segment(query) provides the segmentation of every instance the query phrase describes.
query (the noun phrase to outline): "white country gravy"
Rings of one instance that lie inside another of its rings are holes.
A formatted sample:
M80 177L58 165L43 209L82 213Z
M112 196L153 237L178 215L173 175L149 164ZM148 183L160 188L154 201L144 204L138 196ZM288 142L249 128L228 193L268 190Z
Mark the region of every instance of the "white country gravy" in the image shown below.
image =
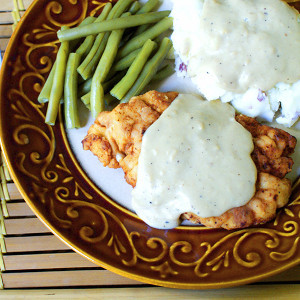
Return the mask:
M256 88L266 91L272 89L278 82L293 83L300 79L300 60L299 56L300 42L300 34L299 13L285 2L277 0L224 0L220 1L212 0L193 0L199 7L198 20L191 20L193 28L189 29L189 22L184 21L184 14L176 10L187 4L180 0L174 0L175 29L172 38L174 46L181 58L188 66L188 74L204 93L208 99L215 99L221 96L222 92L215 98L209 94L214 92L205 92L212 83L216 84L215 91L219 89L236 93L244 93L250 88Z
M218 216L231 208L241 206L247 203L254 194L257 170L250 156L253 149L252 135L235 120L235 112L232 106L222 103L218 100L209 102L190 94L180 94L164 112L156 122L148 128L143 137L141 151L138 164L138 174L136 187L132 192L132 205L137 214L150 226L163 229L177 227L180 215L185 212L193 212L202 217Z

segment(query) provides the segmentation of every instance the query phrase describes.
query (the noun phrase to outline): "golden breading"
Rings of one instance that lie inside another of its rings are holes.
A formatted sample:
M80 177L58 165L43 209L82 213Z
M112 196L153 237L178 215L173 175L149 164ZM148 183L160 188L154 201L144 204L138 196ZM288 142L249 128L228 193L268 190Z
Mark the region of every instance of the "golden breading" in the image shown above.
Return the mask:
M265 125L262 125L253 118L242 115L237 115L236 120L246 129L250 132L253 137L255 148L251 156L256 165L258 172L266 172L271 174L280 178L284 178L285 175L292 170L293 162L292 158L288 157L289 155L293 153L296 145L296 139L285 131Z
M237 115L235 119L253 135L254 149L252 157L258 171L258 179L256 185L256 192L246 205L230 209L219 217L202 218L190 212L182 214L182 219L187 219L194 223L216 228L234 229L247 227L264 223L275 217L276 209L285 205L288 201L291 190L291 182L283 177L292 169L293 161L289 156L294 150L296 143L296 139L282 130L259 124L255 119L242 115ZM105 166L116 168L120 167L124 170L126 181L134 187L136 186L138 159L141 149L142 137L147 128L158 119L161 114L177 96L177 92L160 93L153 90L143 95L132 98L128 103L118 105L113 111L100 113L95 122L90 128L86 137L82 142L84 150L91 150Z
M136 183L138 159L141 148L142 137L147 128L158 119L161 114L179 94L175 92L161 93L155 91L151 91L143 95L131 98L129 103L120 104L110 112L106 111L100 113L94 123L89 129L86 137L82 142L84 150L89 150L97 156L103 165L112 168L117 168L121 167L125 173L125 178L128 183L134 187Z

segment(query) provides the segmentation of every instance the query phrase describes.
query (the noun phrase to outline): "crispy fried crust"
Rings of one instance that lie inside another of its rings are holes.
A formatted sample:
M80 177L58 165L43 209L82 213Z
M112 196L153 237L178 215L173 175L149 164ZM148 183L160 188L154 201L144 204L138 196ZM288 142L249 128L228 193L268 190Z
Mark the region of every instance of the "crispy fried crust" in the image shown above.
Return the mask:
M258 123L255 119L244 115L237 115L236 120L252 134L255 146L254 150L251 156L256 165L258 172L265 172L280 178L284 178L285 175L292 170L293 162L292 158L288 157L289 155L293 153L296 145L296 139L285 131Z
M141 148L142 137L147 128L158 119L161 114L179 94L175 92L161 93L155 91L151 91L143 95L131 98L129 102L118 105L113 111L100 113L94 123L89 129L86 137L82 142L84 150L90 150L97 156L104 166L112 168L117 168L121 167L124 171L126 181L134 187L136 183L138 159Z
M187 219L194 223L216 228L234 229L247 227L264 223L275 217L276 209L285 205L288 201L291 190L291 182L283 177L292 169L293 161L289 156L294 150L296 143L296 139L285 131L260 124L253 118L238 114L235 119L253 135L254 149L252 157L258 171L258 179L256 185L256 192L246 205L229 210L220 216L216 217L202 218L190 212L182 214L182 219ZM141 148L142 137L147 128L157 120L161 114L177 96L177 92L160 93L153 90L143 95L132 98L128 103L118 105L113 111L100 113L95 122L90 128L87 135L82 142L84 150L91 150L106 167L117 168L121 167L124 171L126 181L134 187L136 183L138 159Z

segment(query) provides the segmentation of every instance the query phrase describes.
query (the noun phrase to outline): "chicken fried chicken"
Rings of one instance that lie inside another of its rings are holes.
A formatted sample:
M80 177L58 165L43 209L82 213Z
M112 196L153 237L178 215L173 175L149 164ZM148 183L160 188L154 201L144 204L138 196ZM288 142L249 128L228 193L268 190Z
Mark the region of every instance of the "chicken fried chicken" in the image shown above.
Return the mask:
M89 129L86 137L82 142L84 150L91 150L99 159L102 164L111 168L117 168L121 167L124 171L126 181L135 188L137 176L138 157L140 153L143 134L144 134L148 127L156 121L162 113L179 94L175 92L161 93L155 91L151 91L143 95L134 97L127 103L120 104L111 112L105 111L99 114L93 125Z
M237 115L236 120L253 135L254 148L252 158L257 168L258 174L255 194L246 205L230 209L218 217L202 218L190 212L183 213L181 217L197 224L202 224L209 227L231 229L242 228L264 223L275 217L276 209L285 205L288 201L291 190L291 182L283 177L291 170L293 162L289 155L293 153L296 143L296 139L285 131L260 124L253 118L242 115ZM89 150L97 156L104 166L115 168L121 167L124 171L126 181L134 187L136 186L138 159L141 149L142 138L147 128L157 120L162 113L179 94L175 92L161 93L155 91L151 91L143 95L134 97L127 103L118 105L113 111L100 113L94 123L89 129L86 138L82 141L84 150Z

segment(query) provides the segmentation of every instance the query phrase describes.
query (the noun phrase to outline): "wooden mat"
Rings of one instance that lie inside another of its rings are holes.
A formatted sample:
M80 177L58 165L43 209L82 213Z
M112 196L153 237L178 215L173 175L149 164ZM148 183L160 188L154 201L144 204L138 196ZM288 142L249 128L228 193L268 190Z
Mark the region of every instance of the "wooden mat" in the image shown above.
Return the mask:
M24 201L12 180L1 155L0 166L0 196L1 200L0 213L0 246L1 288L7 289L20 288L97 287L141 287L141 283L123 277L110 272L95 265L71 250L50 232L35 216ZM0 9L0 47L3 54L14 27L21 17L25 10L30 4L32 0L1 0ZM300 265L274 277L268 278L262 282L251 285L257 287L256 292L260 290L263 282L264 291L281 290L286 286L291 293L293 287L299 291L300 283ZM157 297L164 294L161 289L159 293L154 293ZM249 292L249 288L243 288L246 296ZM232 289L225 290L233 296ZM150 286L144 285L152 292ZM116 290L112 294L116 295ZM274 286L273 290L270 285ZM122 295L122 291L118 295Z

